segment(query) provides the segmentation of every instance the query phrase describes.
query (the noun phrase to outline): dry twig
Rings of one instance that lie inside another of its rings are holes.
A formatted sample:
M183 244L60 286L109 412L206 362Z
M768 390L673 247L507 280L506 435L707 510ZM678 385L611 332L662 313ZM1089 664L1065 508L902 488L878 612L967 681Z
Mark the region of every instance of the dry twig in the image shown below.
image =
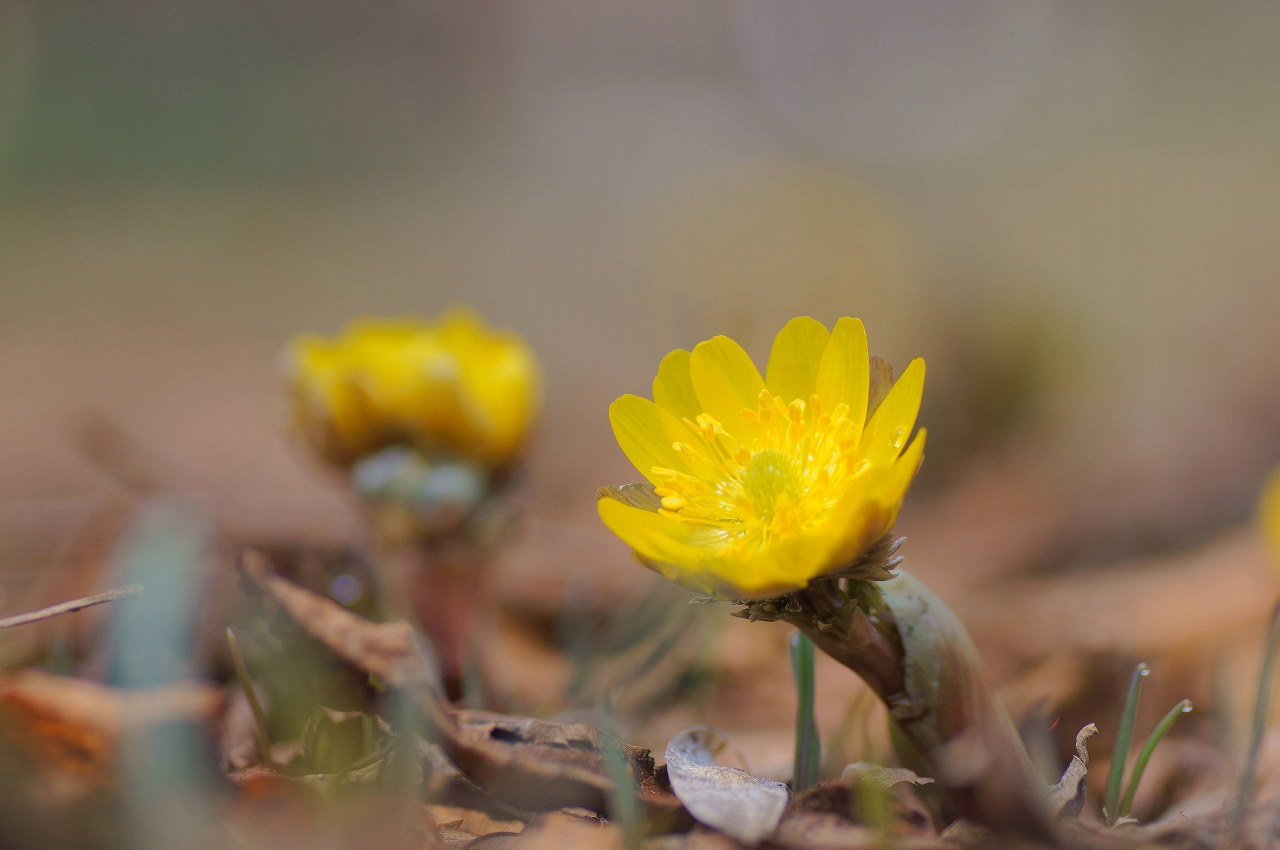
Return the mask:
M134 584L53 605L39 610L0 619L0 629L5 629L43 620L97 605L133 597L141 594L145 588L140 584Z

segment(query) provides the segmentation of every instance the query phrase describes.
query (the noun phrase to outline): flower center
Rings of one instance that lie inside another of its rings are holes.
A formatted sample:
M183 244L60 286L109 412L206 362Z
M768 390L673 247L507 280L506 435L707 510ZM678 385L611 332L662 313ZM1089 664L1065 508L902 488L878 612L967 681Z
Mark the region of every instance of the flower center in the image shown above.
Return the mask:
M870 467L858 451L858 441L847 405L839 404L828 414L823 412L820 398L796 399L787 404L764 389L759 395L757 408L743 410L743 416L758 426L749 444L735 438L716 420L704 412L695 421L683 420L691 433L690 440L674 443L674 448L686 459L690 472L656 468L652 472L664 482L656 491L662 500L661 513L675 519L716 526L734 535L736 546L744 550L763 545L776 538L792 536L823 521L852 483Z
M775 449L765 449L751 454L744 467L743 485L746 497L750 500L755 516L767 523L772 522L780 499L790 500L800 490L795 457Z

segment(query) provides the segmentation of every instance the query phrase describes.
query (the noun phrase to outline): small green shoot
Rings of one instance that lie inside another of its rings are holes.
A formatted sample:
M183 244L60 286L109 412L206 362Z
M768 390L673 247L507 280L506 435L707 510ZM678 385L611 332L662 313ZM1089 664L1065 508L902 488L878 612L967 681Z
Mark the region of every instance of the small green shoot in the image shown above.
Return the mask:
M1144 662L1138 664L1132 675L1113 751L1111 766L1104 801L1104 819L1108 825L1114 824L1119 818L1119 805L1125 764L1132 738L1142 681L1149 673L1148 665Z
M797 691L797 704L795 750L792 785L792 793L800 793L818 782L820 767L820 743L814 713L814 645L806 635L797 633L791 640L790 653Z
M1156 748L1180 716L1192 710L1190 700L1183 700L1173 707L1154 728L1144 745L1135 764L1127 786L1124 783L1124 768L1132 741L1142 681L1150 673L1146 663L1140 663L1133 671L1116 738L1104 801L1103 816L1106 823L1112 826L1135 822L1129 817L1137 790L1146 767ZM1125 787L1123 799L1120 792Z
M625 836L628 850L639 850L644 840L644 824L637 795L634 786L634 779L628 759L616 744L612 711L607 704L603 707L604 715L602 727L606 740L602 743L604 767L615 785L608 802L609 817L621 827Z
M1190 700L1184 699L1172 708L1157 725L1148 738L1134 766L1127 788L1119 806L1118 813L1121 818L1129 816L1140 781L1148 762L1157 746L1181 715L1189 712L1193 709Z
M237 677L245 694L253 716L257 748L263 763L271 764L270 738L267 731L266 718L251 681L233 628L229 626L227 630L227 637Z

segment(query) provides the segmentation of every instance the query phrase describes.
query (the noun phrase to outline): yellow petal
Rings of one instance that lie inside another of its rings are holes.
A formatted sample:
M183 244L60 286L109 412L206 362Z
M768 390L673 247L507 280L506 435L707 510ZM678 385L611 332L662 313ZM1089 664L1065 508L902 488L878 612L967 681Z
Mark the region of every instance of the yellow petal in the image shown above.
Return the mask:
M642 557L674 567L693 571L717 549L725 543L727 536L723 530L710 526L686 522L634 507L612 498L605 497L597 501L598 512L605 525Z
M1271 553L1276 567L1280 569L1280 467L1271 473L1263 493L1259 506L1259 516L1264 532L1271 547Z
M740 443L746 443L755 438L758 428L740 413L745 409L756 410L760 392L765 385L751 359L737 343L725 336L717 336L696 346L691 356L691 379L703 411L720 421L726 430Z
M883 464L896 459L901 452L914 427L922 396L925 373L925 362L918 358L912 361L890 391L868 424L860 444L860 450L872 464Z
M900 505L923 461L923 451L926 443L927 429L921 428L909 445L894 463L889 474L879 489L881 500Z
M829 412L842 403L849 406L849 418L853 424L852 437L857 440L861 434L867 408L869 385L869 360L866 334L861 320L844 317L837 322L821 358L816 384L816 391L822 402L824 410Z
M693 386L690 369L691 354L683 349L677 349L666 355L660 363L652 388L654 402L679 418L687 418L694 421L702 410Z
M685 472L690 471L687 459L673 448L675 441L688 441L691 435L687 427L670 413L647 399L629 394L621 397L610 405L609 415L615 438L628 458L645 478L657 485L663 484L665 479L652 473L654 466Z
M775 337L767 367L766 383L771 393L781 398L784 404L798 398L807 402L815 390L820 363L830 335L825 326L813 318L804 316L791 319Z

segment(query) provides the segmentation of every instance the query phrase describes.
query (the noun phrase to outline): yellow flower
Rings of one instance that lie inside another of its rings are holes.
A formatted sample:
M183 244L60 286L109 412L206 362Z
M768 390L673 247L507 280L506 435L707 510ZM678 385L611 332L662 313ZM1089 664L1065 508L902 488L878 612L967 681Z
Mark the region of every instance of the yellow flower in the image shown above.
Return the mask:
M1277 467L1271 474L1265 486L1259 506L1259 518L1276 564L1280 567L1280 467Z
M414 320L361 320L352 323L334 339L309 334L293 339L285 351L285 369L292 396L294 426L325 459L344 465L388 445L407 442L429 453L449 452L496 469L509 464L520 452L539 408L541 377L537 361L529 346L515 334L489 330L478 315L456 308L432 324Z
M740 345L722 335L701 343L691 353L677 349L663 358L653 385L654 401L627 394L611 404L610 417L616 440L648 484L602 489L597 508L604 523L633 549L638 560L686 588L724 598L765 598L801 589L814 577L842 570L868 551L891 527L922 458L925 431L907 446L922 396L924 360L914 360L885 396L874 380L862 321L843 317L831 332L811 317L792 318L775 339L764 380Z

